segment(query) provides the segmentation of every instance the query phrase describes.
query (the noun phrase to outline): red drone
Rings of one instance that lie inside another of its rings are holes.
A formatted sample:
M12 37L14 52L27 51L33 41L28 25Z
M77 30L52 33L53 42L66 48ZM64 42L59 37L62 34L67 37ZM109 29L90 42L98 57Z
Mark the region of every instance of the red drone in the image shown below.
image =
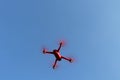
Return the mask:
M43 52L45 55L46 53L49 54L53 54L54 55L56 59L53 65L53 69L55 69L57 62L57 61L61 61L61 59L64 59L72 63L73 61L73 59L71 58L67 58L63 56L60 54L60 50L64 43L62 40L59 44L59 45L58 49L55 49L51 52L47 51L44 47Z

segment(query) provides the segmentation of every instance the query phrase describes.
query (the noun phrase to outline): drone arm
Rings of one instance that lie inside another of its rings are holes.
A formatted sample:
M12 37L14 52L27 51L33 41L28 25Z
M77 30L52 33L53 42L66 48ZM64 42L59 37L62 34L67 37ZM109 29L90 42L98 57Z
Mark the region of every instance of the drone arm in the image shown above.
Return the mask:
M46 52L44 53L53 54L53 52L47 52L49 51Z
M52 54L54 53L52 52L50 52L44 49L43 51L44 55L45 53Z
M62 45L61 43L59 47L58 50L59 51L61 49Z
M53 69L55 69L57 63L57 59L56 59L53 65Z

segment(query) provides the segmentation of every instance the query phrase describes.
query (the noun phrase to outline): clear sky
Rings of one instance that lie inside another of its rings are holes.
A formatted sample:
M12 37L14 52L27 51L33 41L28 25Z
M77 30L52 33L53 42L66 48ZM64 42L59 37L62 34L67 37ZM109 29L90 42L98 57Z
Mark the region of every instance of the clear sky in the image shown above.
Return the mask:
M120 80L120 0L0 0L0 80ZM43 55L41 50L43 46L47 47L50 51L51 50L58 47L58 40L65 39L67 43L61 50L61 54L65 56L70 56L74 57L76 61L74 63L70 63L63 60L57 64L60 66L55 70L52 69L52 62L54 62L54 56L50 55Z

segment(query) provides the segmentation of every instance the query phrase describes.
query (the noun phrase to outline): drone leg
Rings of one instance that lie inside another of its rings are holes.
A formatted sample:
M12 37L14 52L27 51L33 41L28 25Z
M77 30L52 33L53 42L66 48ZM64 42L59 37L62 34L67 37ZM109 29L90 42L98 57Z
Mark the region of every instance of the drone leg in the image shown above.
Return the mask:
M62 56L62 58L70 62L72 62L72 59L71 58L67 58Z
M56 59L53 65L53 69L55 69L57 61L57 59Z

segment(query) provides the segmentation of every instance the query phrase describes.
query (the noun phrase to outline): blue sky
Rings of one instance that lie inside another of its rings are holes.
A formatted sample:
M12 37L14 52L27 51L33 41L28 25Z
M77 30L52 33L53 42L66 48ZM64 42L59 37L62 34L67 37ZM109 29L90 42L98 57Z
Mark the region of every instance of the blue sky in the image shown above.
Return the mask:
M119 0L0 0L0 80L120 80L120 48L120 9ZM53 70L51 65L54 60L54 56L50 55L43 55L41 52L42 47L44 46L51 50L58 47L58 40L65 39L67 43L61 50L61 54L65 56L71 56L75 58L76 62L71 64L64 60L58 63L59 67L55 70Z

